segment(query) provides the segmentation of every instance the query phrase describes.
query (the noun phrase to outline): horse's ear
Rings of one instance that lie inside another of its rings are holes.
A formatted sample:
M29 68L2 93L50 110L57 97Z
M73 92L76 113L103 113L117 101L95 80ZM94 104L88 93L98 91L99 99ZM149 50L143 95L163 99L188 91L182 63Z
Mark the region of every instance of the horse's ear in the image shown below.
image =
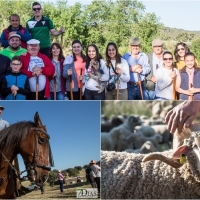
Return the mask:
M34 121L37 126L43 126L39 116L38 112L36 112L34 117Z

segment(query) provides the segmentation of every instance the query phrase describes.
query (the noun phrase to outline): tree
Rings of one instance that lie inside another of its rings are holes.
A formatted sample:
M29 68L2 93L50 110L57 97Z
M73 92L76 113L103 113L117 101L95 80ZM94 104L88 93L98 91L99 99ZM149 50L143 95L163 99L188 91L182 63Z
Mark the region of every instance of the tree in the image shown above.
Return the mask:
M58 170L52 170L54 171L50 171L49 176L47 181L52 188L54 185L55 179L56 181L56 176L58 172Z
M73 167L79 171L83 170L82 169L82 167L80 166L75 166L76 167Z
M193 41L191 45L191 50L195 55L198 62L199 64L200 60L200 53L199 49L200 45L200 39L196 39L198 40Z
M106 0L104 1L94 0L88 5L83 5L79 3L75 3L73 6L67 4L67 0L59 0L54 2L50 1L41 3L43 8L43 15L49 17L53 22L57 30L64 26L65 30L66 30L63 36L63 45L64 54L68 54L71 53L71 44L74 39L79 39L85 47L94 42L98 47L102 55L104 55L105 49L108 42L112 41L116 43L121 53L125 53L129 48L129 39L134 36L138 36L142 42L142 51L148 52L151 48L151 41L160 34L160 29L162 25L154 13L145 13L145 6L136 0L128 0L124 1L120 0ZM25 26L27 20L32 17L32 13L31 6L34 1L24 0L13 4L13 1L9 0L2 0L0 3L0 32L9 25L8 19L11 14L16 13L20 15L22 25ZM61 36L57 37L51 36L51 42L61 42ZM190 38L194 37L190 34Z
M69 177L77 177L75 176L79 175L79 171L77 169L73 168L69 168L65 171L68 173Z
M85 169L90 166L88 165L84 165L83 168Z
M152 14L148 13L145 15L136 23L134 25L133 33L140 38L141 42L141 50L147 53L151 51L152 50L151 47L152 40L160 35L160 31L162 27L162 25L159 21L159 20L154 13Z

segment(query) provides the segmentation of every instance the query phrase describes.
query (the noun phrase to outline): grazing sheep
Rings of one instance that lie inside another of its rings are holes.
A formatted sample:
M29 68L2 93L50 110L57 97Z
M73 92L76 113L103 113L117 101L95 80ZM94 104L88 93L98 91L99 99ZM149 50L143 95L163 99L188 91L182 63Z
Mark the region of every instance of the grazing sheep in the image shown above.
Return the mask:
M124 149L129 148L130 144L128 147L126 144L127 141L128 143L134 139L134 137L133 130L136 128L134 127L141 124L141 123L140 119L138 117L130 116L126 119L125 123L122 124L117 127L115 127L108 133L101 133L101 149L104 150L108 150L112 151L113 150L120 151L121 149L126 150ZM132 134L133 136L131 136Z
M123 115L118 115L118 119L119 117L124 123L125 121L128 117L126 114L121 114Z
M123 151L128 148L132 148L133 146L134 141L135 141L137 136L135 135L137 134L132 133L132 134L128 136L117 141L115 148L115 151Z
M111 116L111 119L103 123L101 123L101 132L108 132L113 128L118 126L123 123L122 119L121 119L118 117L113 116L112 118Z
M135 134L136 134L136 140L134 142L134 148L137 149L141 148L141 147L146 141L150 141L154 146L157 150L158 142L159 144L162 140L162 136L161 135L156 133L156 134L150 137L147 137L143 135L143 133L138 130Z
M157 151L157 150L152 143L153 142L148 141L144 143L140 149L126 149L125 151L129 153L136 153L145 154Z
M162 124L164 125L152 125L151 128L152 128L156 131L154 132L161 134L163 139L162 142L162 143L166 143L170 149L171 147L170 142L172 142L173 138L173 134L171 134L169 130L167 128L167 124Z
M151 137L155 135L156 133L156 131L150 126L139 126L141 127L137 127L136 130L140 132L145 136L147 137Z
M176 134L173 143L174 149L163 152L147 154L132 154L124 152L102 151L101 158L102 179L101 184L102 188L101 193L101 199L199 199L200 197L200 144L200 132L195 132L200 129L200 124L198 125L192 126L188 129L184 130L181 135ZM182 163L182 154L185 154L187 161Z

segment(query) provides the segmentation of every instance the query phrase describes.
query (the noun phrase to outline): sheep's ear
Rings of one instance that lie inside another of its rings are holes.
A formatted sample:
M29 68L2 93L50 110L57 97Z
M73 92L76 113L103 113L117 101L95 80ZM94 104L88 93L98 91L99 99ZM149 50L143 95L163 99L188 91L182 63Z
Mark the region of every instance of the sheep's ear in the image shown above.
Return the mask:
M186 155L188 153L189 149L189 147L185 145L184 146L180 146L174 153L172 156L172 158L176 159L180 159L181 154L185 154Z

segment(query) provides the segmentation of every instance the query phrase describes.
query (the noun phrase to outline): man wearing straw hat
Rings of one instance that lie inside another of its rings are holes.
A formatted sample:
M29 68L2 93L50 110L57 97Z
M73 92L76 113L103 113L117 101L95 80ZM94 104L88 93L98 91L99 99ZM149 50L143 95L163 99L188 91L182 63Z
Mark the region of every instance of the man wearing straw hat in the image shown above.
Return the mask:
M97 165L95 160L91 160L90 164L91 166L90 167L92 171L93 171L96 177L94 177L94 179L97 185L98 192L100 195L100 182L101 172L101 168Z
M9 126L9 123L6 121L2 119L2 115L4 108L4 107L0 105L0 131L5 128Z

